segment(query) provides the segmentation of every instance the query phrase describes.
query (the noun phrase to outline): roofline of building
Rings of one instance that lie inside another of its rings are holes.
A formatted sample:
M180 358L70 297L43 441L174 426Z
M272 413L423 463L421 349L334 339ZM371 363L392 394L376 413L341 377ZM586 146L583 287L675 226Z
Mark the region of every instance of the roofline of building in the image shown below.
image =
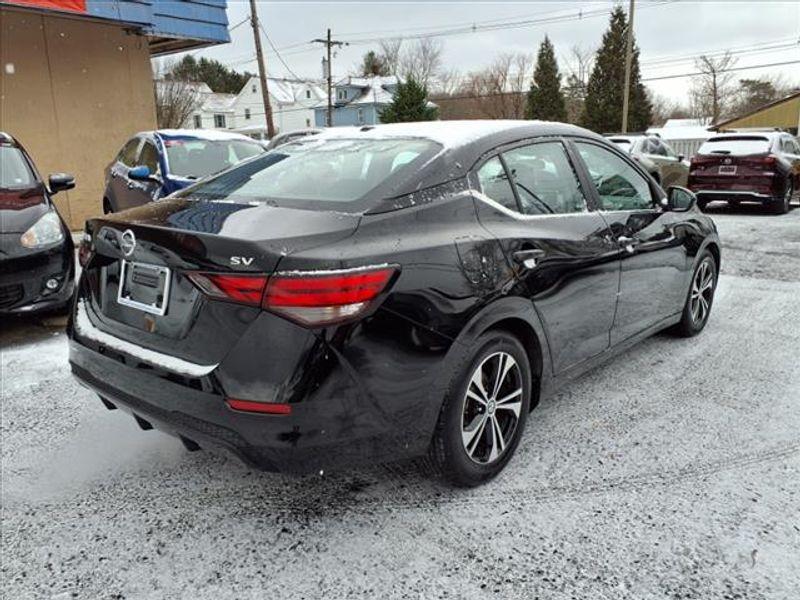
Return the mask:
M745 113L718 123L713 125L716 130L736 121L746 118L773 107L800 97L800 89L795 91L784 97L763 105Z

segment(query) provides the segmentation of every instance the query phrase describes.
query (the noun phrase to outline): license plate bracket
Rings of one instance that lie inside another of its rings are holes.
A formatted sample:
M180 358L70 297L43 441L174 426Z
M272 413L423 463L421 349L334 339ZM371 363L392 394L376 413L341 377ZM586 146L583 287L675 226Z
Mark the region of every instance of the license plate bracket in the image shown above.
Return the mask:
M120 264L120 270L117 302L122 305L127 306L152 314L163 316L166 312L169 299L171 273L169 268L161 265L153 265L122 260Z
M721 175L736 175L737 171L737 166L733 165L720 165L718 172Z

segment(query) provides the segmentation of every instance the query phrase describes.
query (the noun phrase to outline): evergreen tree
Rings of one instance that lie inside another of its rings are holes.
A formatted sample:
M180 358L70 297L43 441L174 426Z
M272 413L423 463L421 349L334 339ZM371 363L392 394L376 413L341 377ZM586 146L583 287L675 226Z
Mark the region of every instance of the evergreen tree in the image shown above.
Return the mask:
M202 58L198 61L191 55L186 55L166 73L165 79L206 83L215 92L238 94L253 75L248 72L240 73L227 67L218 61L211 59Z
M525 112L526 118L562 122L567 120L567 114L564 95L561 88L560 76L553 46L547 36L539 47L533 82L527 96L526 110Z
M391 103L379 112L380 122L385 123L427 121L436 120L438 116L438 108L427 105L428 99L428 92L426 87L421 85L413 78L409 78L405 83L399 83Z
M623 9L617 5L611 15L608 29L604 34L601 46L597 53L594 68L589 79L581 124L597 132L615 132L620 130L622 122L623 93L625 76L625 61L627 17ZM639 64L639 51L634 42L633 50L629 99L628 131L642 131L651 125L652 108L641 80Z
M363 57L361 68L361 74L366 77L371 76L384 76L389 75L388 69L381 57L377 55L375 51L370 50Z

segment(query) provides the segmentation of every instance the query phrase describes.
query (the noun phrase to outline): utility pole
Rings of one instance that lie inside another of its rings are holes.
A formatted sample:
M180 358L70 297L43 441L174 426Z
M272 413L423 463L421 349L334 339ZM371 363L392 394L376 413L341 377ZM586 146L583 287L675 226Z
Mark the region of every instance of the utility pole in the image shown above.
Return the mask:
M626 44L625 77L623 95L623 107L621 132L626 134L628 127L628 120L631 76L632 65L633 43L634 9L635 0L630 0L628 24Z
M333 111L332 88L332 47L335 45L340 47L346 44L340 41L331 40L331 29L328 27L326 39L319 39L319 38L312 40L312 43L321 43L326 46L327 54L327 92L328 100L327 105L326 124L329 128L333 126Z
M251 22L253 30L262 94L267 127L267 134L270 139L274 137L275 131L271 106L269 96L265 62L261 44L259 26L255 0L250 0L251 16Z

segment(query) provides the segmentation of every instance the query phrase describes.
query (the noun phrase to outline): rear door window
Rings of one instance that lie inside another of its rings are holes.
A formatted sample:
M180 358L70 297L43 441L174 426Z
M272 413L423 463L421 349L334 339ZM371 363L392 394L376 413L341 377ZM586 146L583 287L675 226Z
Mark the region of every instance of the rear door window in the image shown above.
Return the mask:
M732 136L728 137L718 137L707 140L700 148L698 154L710 155L717 154L723 155L742 156L757 154L767 154L770 150L770 142L768 138L763 136Z
M151 174L155 174L159 172L158 161L158 152L154 144L149 141L145 141L141 150L138 164L146 166L149 168Z
M586 201L576 174L561 142L554 141L533 144L517 148L502 154L518 195L521 213L526 214L563 214L587 211Z
M576 142L575 146L584 162L600 199L600 209L610 211L618 211L650 209L654 207L653 197L648 181L635 168L613 152L597 145L583 142Z
M502 163L498 157L493 157L485 163L478 171L478 177L483 194L507 208L514 211L518 211L515 195L505 169Z
M130 140L124 145L119 154L117 160L127 166L131 167L135 166L139 145L141 140L137 137Z

